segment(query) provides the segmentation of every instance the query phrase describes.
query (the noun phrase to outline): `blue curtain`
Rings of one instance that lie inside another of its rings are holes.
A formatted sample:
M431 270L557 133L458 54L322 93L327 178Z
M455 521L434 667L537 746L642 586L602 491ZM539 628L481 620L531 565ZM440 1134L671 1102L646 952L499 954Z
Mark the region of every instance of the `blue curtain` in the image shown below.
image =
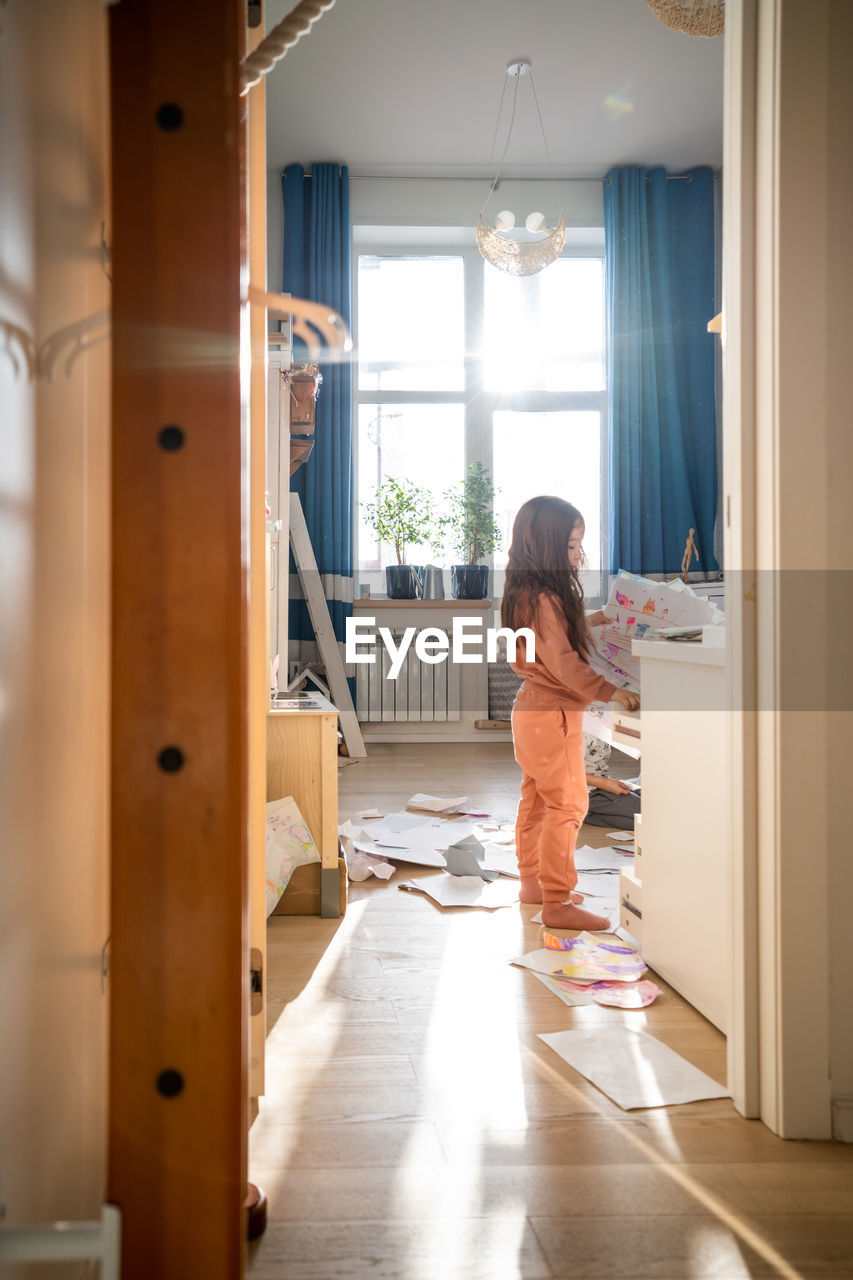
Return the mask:
M351 365L345 361L319 361L322 378L315 409L314 452L291 478L291 491L299 494L336 636L343 643L346 618L352 614L353 582L353 474ZM334 164L314 164L308 177L300 164L288 165L283 174L284 225L283 292L323 303L338 312L350 327L351 319L351 266L348 168ZM292 596L289 614L290 637L302 642L301 658L313 656L304 646L315 639L305 602ZM307 359L307 351L294 348L294 361Z
M714 370L716 338L705 327L715 311L714 176L706 166L669 179L662 168L628 167L613 168L604 179L604 202L609 343L610 491L610 567L645 574L680 572L688 530L693 527L700 561L693 560L692 571L715 571L714 526L717 504L717 467Z

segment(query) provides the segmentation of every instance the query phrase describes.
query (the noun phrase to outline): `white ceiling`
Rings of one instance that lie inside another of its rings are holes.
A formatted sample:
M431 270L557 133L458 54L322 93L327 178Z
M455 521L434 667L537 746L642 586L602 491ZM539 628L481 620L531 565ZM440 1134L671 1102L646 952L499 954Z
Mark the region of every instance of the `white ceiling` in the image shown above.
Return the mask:
M723 41L684 36L661 25L644 0L338 0L268 75L268 162L273 170L292 162L336 161L349 164L351 175L492 177L488 159L508 62L521 56L531 60L555 177L600 178L613 164L662 164L673 172L698 164L721 165ZM526 77L520 81L517 116L503 172L507 177L545 177L549 170ZM267 29L293 8L296 0L266 0Z

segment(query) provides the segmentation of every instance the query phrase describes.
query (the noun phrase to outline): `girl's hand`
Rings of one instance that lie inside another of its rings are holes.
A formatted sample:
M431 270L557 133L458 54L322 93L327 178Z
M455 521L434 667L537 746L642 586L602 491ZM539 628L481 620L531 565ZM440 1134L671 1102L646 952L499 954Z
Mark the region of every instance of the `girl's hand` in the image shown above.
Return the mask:
M601 777L596 779L596 785L598 789L602 790L615 795L629 794L632 790L624 782L618 779L605 778Z
M611 702L616 702L622 705L626 710L632 711L640 709L640 694L632 692L626 689L617 689L611 698Z

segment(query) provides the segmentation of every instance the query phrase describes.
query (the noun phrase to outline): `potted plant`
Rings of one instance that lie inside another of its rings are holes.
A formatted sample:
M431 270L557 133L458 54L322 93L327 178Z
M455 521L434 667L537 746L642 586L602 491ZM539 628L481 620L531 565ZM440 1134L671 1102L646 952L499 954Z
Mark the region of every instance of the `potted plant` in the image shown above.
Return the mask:
M461 561L451 567L452 588L455 598L482 599L488 594L489 566L481 563L495 548L500 547L502 535L494 516L493 504L495 493L491 472L480 463L469 464L464 480L444 493L445 511L439 522L445 544L458 553Z
M389 476L378 488L373 502L363 504L367 520L379 540L393 545L398 563L385 567L387 597L394 599L417 598L420 577L413 566L406 564L406 545L426 542L432 533L434 520L432 496L429 491L405 479L399 480Z

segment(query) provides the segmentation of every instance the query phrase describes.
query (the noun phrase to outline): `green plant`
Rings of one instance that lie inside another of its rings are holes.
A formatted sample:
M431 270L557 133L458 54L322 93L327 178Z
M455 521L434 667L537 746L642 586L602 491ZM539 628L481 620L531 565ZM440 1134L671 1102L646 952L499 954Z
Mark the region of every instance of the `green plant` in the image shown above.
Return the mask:
M373 502L362 504L368 521L379 540L393 544L398 564L405 564L406 545L424 543L432 536L434 524L433 503L432 494L427 490L405 479L399 480L389 477L378 488Z
M460 554L464 562L472 565L481 562L493 549L501 547L502 535L494 515L493 505L496 492L490 471L480 463L469 464L464 480L444 492L445 511L438 521L444 544Z

